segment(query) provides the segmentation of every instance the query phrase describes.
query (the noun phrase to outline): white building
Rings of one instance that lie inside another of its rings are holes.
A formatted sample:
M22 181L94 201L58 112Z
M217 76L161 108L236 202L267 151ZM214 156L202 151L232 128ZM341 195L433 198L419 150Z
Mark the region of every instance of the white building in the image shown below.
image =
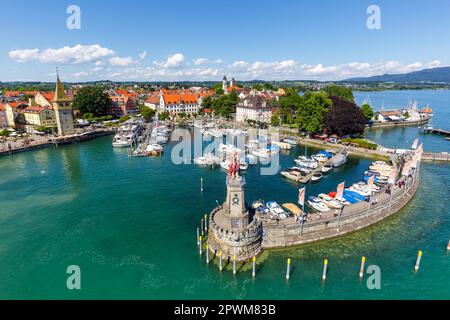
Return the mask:
M171 114L186 113L190 114L194 114L199 113L200 107L197 96L190 92L184 91L180 92L176 91L165 91L161 91L160 99L159 110L163 112L168 112Z
M272 114L272 106L268 105L266 100L264 100L261 96L257 95L250 95L240 101L236 108L236 121L243 122L250 120L258 122L269 123L271 122Z

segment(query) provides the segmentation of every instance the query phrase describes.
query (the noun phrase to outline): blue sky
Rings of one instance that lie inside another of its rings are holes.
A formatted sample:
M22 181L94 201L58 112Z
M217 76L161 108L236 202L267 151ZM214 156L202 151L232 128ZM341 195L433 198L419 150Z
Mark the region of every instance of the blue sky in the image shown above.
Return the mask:
M167 1L107 0L37 1L14 0L2 4L2 26L0 30L0 81L27 80L53 80L56 65L65 81L80 81L107 79L114 80L165 81L188 80L219 80L226 74L239 80L261 79L268 80L302 79L335 80L356 76L366 76L385 73L400 73L432 67L449 65L450 39L450 2L446 0L391 0L387 1L345 0L319 0L311 1L289 0ZM81 30L70 30L66 27L67 7L73 4L81 8ZM368 30L366 23L368 18L367 7L374 4L381 8L381 30Z

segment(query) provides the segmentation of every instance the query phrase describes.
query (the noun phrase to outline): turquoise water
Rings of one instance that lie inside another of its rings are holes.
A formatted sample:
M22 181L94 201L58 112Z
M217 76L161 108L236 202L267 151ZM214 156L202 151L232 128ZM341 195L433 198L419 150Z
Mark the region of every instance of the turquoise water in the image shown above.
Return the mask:
M422 184L416 197L400 214L370 229L341 238L310 246L269 252L262 264L258 265L256 279L252 280L250 272L241 272L235 277L228 271L220 273L213 264L207 265L196 249L195 230L201 217L225 197L225 173L219 169L213 171L190 165L176 166L170 162L171 143L162 158L128 158L126 150L113 150L110 136L82 144L43 149L0 158L0 299L70 298L157 299L383 299L450 299L450 256L445 249L450 236L450 220L448 204L450 165L422 164ZM261 198L282 202L296 202L298 186L276 176L260 176L258 167L252 167L247 174L246 196L248 201ZM344 179L350 183L358 181L369 164L369 160L352 157L345 167L328 176L320 183L307 185L307 195L331 191ZM367 256L367 265L378 265L381 269L381 290L370 290L358 276L361 255ZM81 269L81 291L69 291L66 287L66 267L77 264ZM302 146L281 157L281 167L291 166L294 157L305 152ZM287 257L293 257L293 271L289 284L284 280ZM421 268L417 275L412 271L419 248L424 251ZM330 260L327 282L321 283L322 265L325 256ZM200 177L204 178L204 194L200 193ZM391 145L391 141L384 137L384 145ZM391 138L396 143L398 135L394 134Z

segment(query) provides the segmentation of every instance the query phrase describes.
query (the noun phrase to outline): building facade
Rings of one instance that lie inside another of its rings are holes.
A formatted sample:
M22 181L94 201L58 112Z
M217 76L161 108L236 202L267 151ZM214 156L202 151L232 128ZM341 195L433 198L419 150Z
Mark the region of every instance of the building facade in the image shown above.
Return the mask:
M272 118L272 108L261 96L257 95L249 95L240 101L236 108L236 121L240 122L244 122L249 120L257 122L270 123Z

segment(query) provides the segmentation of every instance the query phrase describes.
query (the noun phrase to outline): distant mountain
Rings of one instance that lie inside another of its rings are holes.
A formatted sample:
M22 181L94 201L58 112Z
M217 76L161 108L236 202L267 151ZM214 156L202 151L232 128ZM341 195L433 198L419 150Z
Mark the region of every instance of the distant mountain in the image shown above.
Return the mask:
M450 67L442 67L438 68L428 69L404 74L387 74L378 76L353 78L347 79L343 82L383 82L406 83L414 84L423 83L450 83Z

